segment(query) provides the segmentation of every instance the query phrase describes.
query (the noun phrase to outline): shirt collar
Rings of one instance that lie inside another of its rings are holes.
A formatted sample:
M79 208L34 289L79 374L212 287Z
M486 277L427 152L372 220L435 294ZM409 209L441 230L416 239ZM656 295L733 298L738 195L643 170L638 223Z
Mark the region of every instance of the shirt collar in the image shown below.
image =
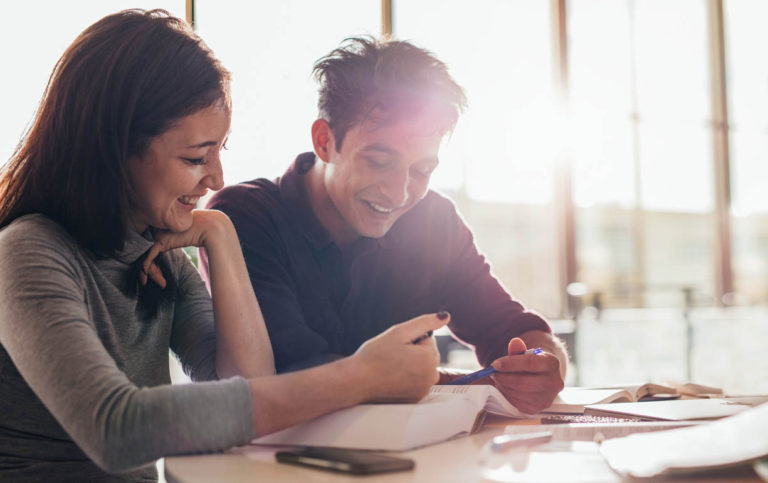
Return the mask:
M123 248L117 251L115 258L126 264L132 264L151 248L154 243L154 240L150 229L147 229L144 233L140 234L131 230L129 228Z
M277 181L281 195L287 206L290 215L300 232L319 250L334 242L331 235L321 224L317 218L311 205L304 181L304 176L311 170L315 163L315 153L307 152L299 155L284 174Z
M299 155L285 173L275 182L279 186L282 197L286 204L291 217L295 220L297 226L304 236L312 242L317 250L325 248L330 244L335 244L330 234L322 225L318 219L310 202L303 176L304 177L312 168L317 160L313 152L307 152ZM367 252L377 246L384 248L392 247L396 241L396 223L385 236L377 239L369 238L364 238L355 244L372 248L363 250Z

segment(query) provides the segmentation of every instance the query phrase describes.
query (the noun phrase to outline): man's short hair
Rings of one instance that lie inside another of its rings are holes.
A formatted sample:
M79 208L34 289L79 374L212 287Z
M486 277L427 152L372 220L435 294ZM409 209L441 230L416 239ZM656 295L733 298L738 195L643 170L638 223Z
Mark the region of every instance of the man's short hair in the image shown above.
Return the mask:
M340 149L345 134L355 124L370 121L383 125L424 113L437 116L439 121L435 128L444 134L453 129L460 114L466 106L466 98L463 90L453 79L448 72L447 66L428 51L405 41L379 40L369 37L347 38L340 46L315 63L313 73L320 86L318 103L319 117L328 122L336 140L336 150Z

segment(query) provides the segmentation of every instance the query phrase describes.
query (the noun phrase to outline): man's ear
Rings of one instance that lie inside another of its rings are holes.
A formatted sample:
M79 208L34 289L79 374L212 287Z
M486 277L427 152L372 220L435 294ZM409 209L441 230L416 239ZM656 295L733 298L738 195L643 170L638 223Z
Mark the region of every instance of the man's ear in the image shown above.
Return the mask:
M335 142L332 131L327 121L323 119L316 119L312 125L311 131L314 151L318 158L327 163L330 161L330 152L335 149Z

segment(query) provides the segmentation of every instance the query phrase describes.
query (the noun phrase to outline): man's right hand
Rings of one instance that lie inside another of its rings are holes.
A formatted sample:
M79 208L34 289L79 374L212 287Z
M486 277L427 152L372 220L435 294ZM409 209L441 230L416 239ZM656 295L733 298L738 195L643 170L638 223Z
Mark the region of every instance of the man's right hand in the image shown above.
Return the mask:
M414 345L413 341L445 325L450 321L450 316L445 312L441 312L442 319L436 314L423 315L391 327L381 334L365 342L352 357L360 367L369 374L371 400L382 401L416 401L427 395L431 386L437 383L439 376L437 369L440 360L438 351L433 337L426 337Z

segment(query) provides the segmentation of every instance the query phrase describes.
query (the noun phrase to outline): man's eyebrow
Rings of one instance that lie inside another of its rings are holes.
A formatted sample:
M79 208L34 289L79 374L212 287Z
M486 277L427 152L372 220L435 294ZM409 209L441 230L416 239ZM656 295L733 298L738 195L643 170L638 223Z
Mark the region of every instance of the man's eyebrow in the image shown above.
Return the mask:
M365 146L362 150L364 152L368 152L372 151L379 152L390 155L395 156L399 156L400 152L384 144L376 143L369 145ZM439 164L439 157L428 157L419 161L435 165Z

